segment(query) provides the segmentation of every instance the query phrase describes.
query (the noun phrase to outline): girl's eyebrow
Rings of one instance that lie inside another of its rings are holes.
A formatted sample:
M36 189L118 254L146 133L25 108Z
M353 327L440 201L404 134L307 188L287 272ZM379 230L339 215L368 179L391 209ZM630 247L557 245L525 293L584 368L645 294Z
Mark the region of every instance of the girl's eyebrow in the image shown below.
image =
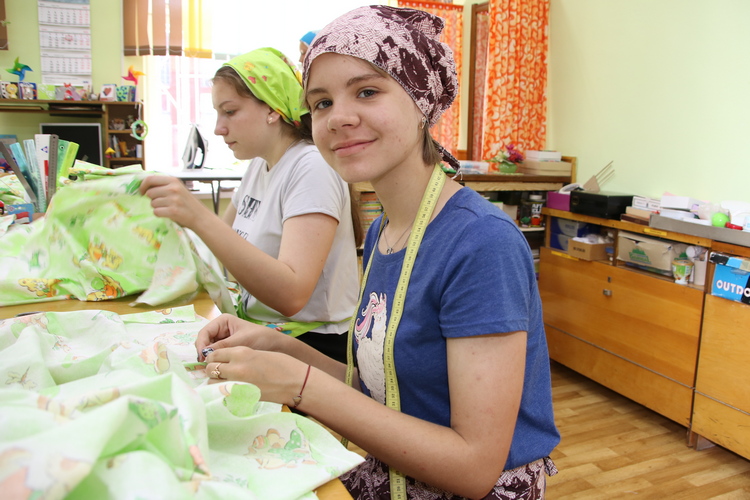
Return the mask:
M374 72L356 76L349 79L346 83L346 87L350 87L353 85L372 80L379 79L383 79L386 77L378 73ZM308 90L306 94L308 96L325 93L325 88L313 88Z

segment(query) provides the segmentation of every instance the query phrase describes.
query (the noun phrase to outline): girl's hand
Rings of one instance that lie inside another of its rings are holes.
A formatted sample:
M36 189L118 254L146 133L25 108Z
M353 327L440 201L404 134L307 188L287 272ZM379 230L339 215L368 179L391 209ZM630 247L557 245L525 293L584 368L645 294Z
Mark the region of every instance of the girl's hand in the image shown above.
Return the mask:
M181 180L167 175L152 175L144 179L139 189L140 193L151 198L151 205L156 216L168 218L184 227L192 228L202 211L210 212L199 200L188 191Z
M207 358L206 372L209 376L209 383L219 383L227 380L240 381L255 384L261 391L261 400L293 406L293 398L299 394L305 379L308 365L283 353L259 351L244 346L223 348L209 354ZM215 372L218 368L218 377Z
M202 362L205 358L201 352L208 347L217 350L240 346L249 347L257 351L280 351L283 344L288 339L286 335L273 329L246 321L229 314L223 314L209 323L198 333L195 345L198 352L198 360Z

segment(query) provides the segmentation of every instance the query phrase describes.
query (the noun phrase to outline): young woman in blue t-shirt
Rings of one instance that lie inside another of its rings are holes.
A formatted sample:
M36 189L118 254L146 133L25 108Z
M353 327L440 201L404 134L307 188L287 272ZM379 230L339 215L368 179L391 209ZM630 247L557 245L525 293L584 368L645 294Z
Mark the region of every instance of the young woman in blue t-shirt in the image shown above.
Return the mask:
M341 477L354 498L391 498L391 492L405 491L405 498L432 499L445 498L540 499L545 495L545 475L557 472L548 456L560 440L553 418L549 362L540 302L529 245L511 219L473 191L447 178L439 166L441 159L457 166L455 159L431 138L428 131L457 95L455 67L450 48L438 41L443 20L421 11L380 6L361 7L333 21L315 36L304 61L305 100L311 111L315 143L328 163L349 183L370 181L386 211L372 226L366 238L362 287L359 304L350 330L351 344L349 367L326 358L290 338L254 329L231 317L223 315L200 332L196 347L217 349L207 357L207 371L213 378L248 381L260 387L263 399L297 407L370 453L362 465Z

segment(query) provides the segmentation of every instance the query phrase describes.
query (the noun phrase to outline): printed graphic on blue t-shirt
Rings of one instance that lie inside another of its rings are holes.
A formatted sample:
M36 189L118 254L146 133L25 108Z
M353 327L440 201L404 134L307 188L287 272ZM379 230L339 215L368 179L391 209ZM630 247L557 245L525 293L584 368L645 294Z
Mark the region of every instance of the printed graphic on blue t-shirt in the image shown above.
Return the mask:
M385 384L383 362L384 345L388 315L386 295L372 292L369 297L369 301L363 306L355 326L355 339L357 346L357 355L360 377L364 392L380 403L385 404Z

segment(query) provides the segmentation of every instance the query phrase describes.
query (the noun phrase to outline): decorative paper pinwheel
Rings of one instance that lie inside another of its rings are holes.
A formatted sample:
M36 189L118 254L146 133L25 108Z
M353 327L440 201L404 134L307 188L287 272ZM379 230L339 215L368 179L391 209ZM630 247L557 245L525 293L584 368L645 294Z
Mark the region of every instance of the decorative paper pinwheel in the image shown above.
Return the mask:
M12 74L18 75L20 83L24 80L26 70L27 71L34 71L27 65L19 62L18 56L15 60L13 68L7 69L8 72Z
M136 86L138 83L138 77L144 75L145 73L136 70L135 71L133 66L131 65L128 70L128 74L129 75L121 77L125 80L132 81Z

